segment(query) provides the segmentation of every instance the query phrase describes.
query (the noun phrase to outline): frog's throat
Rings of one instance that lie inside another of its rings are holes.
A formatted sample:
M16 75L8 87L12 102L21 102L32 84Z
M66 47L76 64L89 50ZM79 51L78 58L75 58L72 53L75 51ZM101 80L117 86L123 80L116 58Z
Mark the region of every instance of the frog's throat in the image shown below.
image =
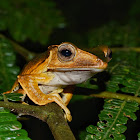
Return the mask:
M78 71L84 71L82 72L87 71L88 71L92 73L96 73L104 71L104 69L98 68L57 68L55 69L48 69L48 71L57 72L65 72Z

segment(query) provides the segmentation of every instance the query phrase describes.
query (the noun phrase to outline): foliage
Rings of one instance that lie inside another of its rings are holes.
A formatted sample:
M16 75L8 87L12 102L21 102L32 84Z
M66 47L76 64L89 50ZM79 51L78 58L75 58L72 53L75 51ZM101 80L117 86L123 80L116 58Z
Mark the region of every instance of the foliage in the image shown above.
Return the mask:
M15 114L10 113L10 111L6 109L5 109L2 107L0 107L0 139L3 140L15 140L13 139L20 140L30 140L30 138L28 138L27 132L25 130L21 129L22 126L20 122L17 121L17 116L13 115Z
M129 102L113 99L109 99L111 100L105 100L104 108L99 115L99 117L100 121L97 123L97 127L92 125L88 126L87 128L87 132L90 133L86 137L87 140L92 139L99 139L103 140L108 139L117 139L121 140L125 139L125 136L121 133L124 133L125 132L127 128L125 125L126 124L128 119L127 117L132 118L130 119L136 120L136 117L134 113L137 109L138 111L138 103L133 102Z
M112 99L106 99L103 108L104 108L99 115L99 121L97 124L97 126L91 125L87 128L87 133L83 132L86 140L93 139L119 139L121 140L126 138L123 134L126 131L127 127L125 126L127 123L128 118L132 119L134 122L137 118L134 112L139 109L138 107L138 103L129 101L130 102L120 100ZM139 66L140 68L139 61L140 58L137 52L127 52L124 56L124 52L117 52L113 54L113 58L109 64L108 72L111 76L109 80L107 81L106 86L106 91L116 92L120 92L123 94L132 94L136 97L140 95L140 75ZM0 64L3 69L0 74L1 74L1 91L4 91L5 89L9 89L14 81L18 72L19 72L19 68L15 65L15 54L12 47L11 43L7 40L3 38L1 38L0 43L0 49L1 49L0 53L1 58L0 60L2 60ZM100 74L99 74L96 81L93 86L92 84L91 86L91 80L88 81L82 85L81 86L94 89L98 89L98 85L97 84L98 78L101 79ZM14 99L13 95L8 94L10 95L6 96L11 100L18 100L20 96L13 94L16 98ZM9 132L12 136L16 134L12 132ZM84 98L88 100L89 97ZM3 76L4 78L6 81L3 80ZM102 82L106 82L104 81L99 81ZM11 81L13 82L8 82Z
M107 91L113 91L111 92L121 91L128 94L131 93L131 94L135 94L135 96L138 96L140 91L139 92L140 80L139 62L139 54L138 54L134 52L127 52L124 56L124 53L122 52L118 52L114 54L114 56L115 60L111 60L113 61L110 63L109 71L110 71L112 75L110 81L108 81L107 86ZM111 66L112 64L112 68Z
M16 66L15 61L16 63L16 58L15 53L11 44L9 41L3 38L0 38L0 65L1 69L0 74L0 92L5 91L10 89L16 78L16 76L19 72L19 67ZM1 107L0 108L0 139L3 140L13 139L22 140L29 140L31 139L27 137L27 133L25 130L21 129L21 125L20 122L17 121L16 116L11 113L8 110ZM12 94L14 93L6 95L5 95L8 100L15 101L20 101L21 99L21 94L16 93ZM3 96L4 95L0 94L0 100L3 100Z
M0 96L0 100L2 100L6 99L10 101L21 101L22 99L22 97L23 95L19 93L12 93L8 94L5 94L4 97L1 93Z
M138 0L136 0L132 6L129 12L129 14L132 19L139 20L140 11L139 4L140 6L140 1Z
M1 67L0 76L0 91L3 92L9 90L13 84L16 79L16 77L19 72L19 67L16 66L16 58L15 53L11 44L9 41L3 38L0 38L0 69Z
M125 46L133 47L140 46L140 42L139 35L140 37L139 29L140 31L139 23L133 22L132 22L128 24L122 25L116 22L111 22L95 29L91 30L89 34L89 46L93 47L94 46L102 45L115 46Z
M15 1L7 0L1 0L0 9L0 18L1 16L0 23L0 31L8 30L9 31L12 38L18 41L24 41L28 39L33 40L31 41L37 42L37 41L43 44L46 44L48 41L49 37L52 32L54 28L63 26L64 24L64 20L60 13L61 12L54 7L56 7L54 2L50 0L44 1L46 0L13 0Z
M138 133L138 140L140 140L140 133Z
M108 139L121 139L119 140L125 139L125 136L122 134L126 131L127 127L125 126L127 123L128 118L132 119L134 122L137 118L134 112L135 112L139 109L138 104L138 103L134 102L130 102L114 99L106 99L103 108L104 108L99 115L99 121L96 126L91 125L87 127L87 131L88 133L86 136L86 140L94 139L103 139L101 140ZM135 52L128 53L124 55L124 52L118 52L113 54L114 60L113 58L108 69L108 70L111 76L109 80L106 84L106 91L117 92L122 92L122 94L133 94L135 97L140 96L140 72L138 68L136 68L140 66L136 65L140 62L137 58L137 53Z
M139 109L138 108L138 104L133 102L129 102L112 99L113 100L105 100L104 108L99 115L99 120L101 120L97 123L97 127L92 125L88 126L86 131L90 134L87 134L86 139L125 139L124 135L121 133L124 133L127 128L124 126L127 122L127 117L133 119L133 121L137 119L134 113L132 113ZM129 51L125 52L117 51L119 52L113 53L113 58L110 64L108 65L110 66L108 70L109 70L111 76L109 81L106 84L106 91L116 92L120 92L123 94L127 94L132 95L132 94L136 97L140 95L140 72L139 70L140 66L140 62L139 64L140 57L139 53ZM140 45L139 38L139 28L138 23L134 22L124 25L115 22L111 22L111 23L105 25L101 27L91 31L89 35L89 45L91 46L95 46L103 44L109 45L110 46L124 46L125 50L129 49L129 47L139 46ZM119 125L118 122L119 118L122 118L123 122L119 121ZM120 126L123 129L118 130Z

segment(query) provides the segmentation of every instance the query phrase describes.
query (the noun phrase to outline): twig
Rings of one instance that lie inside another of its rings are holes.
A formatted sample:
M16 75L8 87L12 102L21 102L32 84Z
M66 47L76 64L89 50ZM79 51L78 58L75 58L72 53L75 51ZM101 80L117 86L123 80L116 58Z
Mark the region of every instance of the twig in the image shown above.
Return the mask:
M92 97L105 98L110 98L108 99L113 98L122 100L131 101L135 101L139 103L140 105L140 97L133 96L124 94L116 93L105 91L103 92L102 92L98 94L93 94L89 95Z
M0 38L5 38L9 40L13 46L16 51L17 52L22 56L24 57L26 61L28 61L35 57L37 54L32 52L31 52L23 47L21 46L17 43L13 41L1 34L0 33Z
M37 54L32 52L31 52L18 44L15 42L11 40L9 40L13 46L16 51L17 52L22 56L24 57L26 61L29 61L34 58Z
M14 112L18 113L20 115L30 115L35 117L47 123L49 126L55 139L56 140L75 140L75 138L71 130L70 129L69 124L68 126L67 122L64 117L64 114L58 105L54 103L47 104L46 106L39 106L27 105L19 103L8 102L0 101L0 107L8 108L9 109Z
M114 52L121 51L127 51L125 52L131 51L140 52L140 47L126 47L122 48L112 48L110 49Z
M127 52L130 51L140 52L140 47L126 47L118 48L120 47L116 48L111 47L112 52L123 51ZM86 51L93 52L93 48L86 48L85 46L85 49Z

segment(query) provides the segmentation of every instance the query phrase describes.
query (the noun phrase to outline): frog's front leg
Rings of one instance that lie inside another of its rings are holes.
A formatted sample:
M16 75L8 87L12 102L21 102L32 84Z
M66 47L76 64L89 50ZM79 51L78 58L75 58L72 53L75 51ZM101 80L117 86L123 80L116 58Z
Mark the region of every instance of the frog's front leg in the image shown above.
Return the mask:
M17 79L14 84L10 90L3 93L3 94L7 94L12 93L18 90L19 88L19 84Z
M19 75L18 77L18 81L22 87L25 91L29 98L35 103L39 105L43 105L53 102L55 102L65 111L66 115L66 119L67 117L68 121L71 121L72 118L69 110L66 106L62 99L63 98L60 98L55 95L51 94L47 94L47 95L43 93L40 89L38 85L38 83L41 84L46 84L48 83L53 79L54 75L50 73L42 73L40 74L23 75ZM57 93L56 93L54 94L59 94Z
M66 106L68 105L73 95L74 87L76 86L72 85L69 85L71 86L67 86L64 90L62 94L62 99Z

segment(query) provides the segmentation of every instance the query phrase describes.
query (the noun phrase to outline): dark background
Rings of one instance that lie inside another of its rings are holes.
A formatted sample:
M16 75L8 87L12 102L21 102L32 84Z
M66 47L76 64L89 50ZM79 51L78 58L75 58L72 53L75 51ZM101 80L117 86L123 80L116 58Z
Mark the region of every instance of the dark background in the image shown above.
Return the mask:
M63 41L69 41L74 43L78 45L87 45L88 43L88 37L87 39L88 32L94 28L95 29L104 25L112 21L115 21L121 24L128 24L130 19L131 19L130 12L132 6L135 2L135 0L122 0L124 1L118 0L81 0L83 1L77 0L66 1L62 0L55 0L57 4L57 7L61 9L62 13L66 19L67 27L58 31L57 29L56 32L52 35L51 42L53 43L55 42L60 43L61 39Z

